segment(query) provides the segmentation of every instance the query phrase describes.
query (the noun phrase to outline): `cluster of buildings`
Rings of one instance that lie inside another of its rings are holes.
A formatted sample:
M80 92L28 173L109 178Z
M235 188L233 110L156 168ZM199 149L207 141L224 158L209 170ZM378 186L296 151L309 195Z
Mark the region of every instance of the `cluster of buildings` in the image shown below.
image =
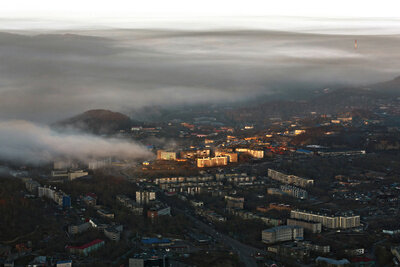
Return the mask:
M330 252L330 245L322 245L314 244L308 241L297 241L295 242L289 242L271 245L267 246L267 251L272 254L288 259L302 260L303 261L310 257L310 253L313 252L320 254L326 254Z
M181 177L174 177L156 178L153 182L157 185L162 189L167 191L178 192L184 192L190 194L196 194L201 193L203 188L211 187L215 187L222 186L222 181L218 181L218 179L216 179L211 175L207 175L203 176Z
M143 214L144 210L145 205L147 208L147 217L153 219L158 218L156 217L162 216L171 215L171 208L166 204L161 202L156 199L156 192L149 190L140 190L136 192L136 201L132 199L125 195L117 195L116 198L119 203L127 208L134 214L139 215Z
M169 192L182 193L191 195L195 195L201 193L208 192L211 190L218 190L225 186L226 182L233 184L237 186L262 186L265 182L264 180L258 179L254 176L250 176L245 173L230 173L226 174L218 173L214 175L205 174L197 176L177 177L171 177L155 178L153 181L154 184L158 186L163 190Z
M227 218L219 214L214 211L207 209L203 208L199 208L197 209L196 210L196 214L201 216L212 222L225 222Z
M240 153L249 155L253 158L259 159L264 158L264 150L245 148L240 147L235 149L227 148L218 148L212 153L211 149L205 148L207 149L201 148L188 150L184 150L179 153L179 159L177 156L178 153L174 151L158 150L157 153L157 160L169 160L173 161L186 160L190 159L195 161L198 168L225 166L229 163L235 163L239 161L239 155Z
M59 190L58 191L55 187L47 186L41 186L38 182L31 179L26 179L25 184L27 190L33 194L38 196L39 197L45 197L52 200L58 204L60 206L64 208L68 208L71 207L71 197L63 192Z

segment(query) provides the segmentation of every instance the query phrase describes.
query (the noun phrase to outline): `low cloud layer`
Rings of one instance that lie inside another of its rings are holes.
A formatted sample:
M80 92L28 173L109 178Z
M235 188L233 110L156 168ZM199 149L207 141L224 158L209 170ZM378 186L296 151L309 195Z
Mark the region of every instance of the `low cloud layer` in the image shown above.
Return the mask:
M400 37L396 35L350 35L268 31L264 30L210 31L137 30L94 30L90 31L75 31L73 35L61 33L44 35L0 33L0 119L22 119L43 122L52 122L94 108L101 108L124 112L152 105L164 106L181 104L235 101L269 95L283 91L290 92L338 84L365 84L388 80L400 75ZM358 49L354 49L355 38L358 42Z
M39 164L52 162L58 158L65 158L76 159L84 161L88 159L100 159L108 157L114 157L135 160L152 158L154 156L144 146L128 141L117 139L108 139L90 135L73 133L62 133L56 132L48 127L25 121L0 121L0 159L9 161L33 164Z

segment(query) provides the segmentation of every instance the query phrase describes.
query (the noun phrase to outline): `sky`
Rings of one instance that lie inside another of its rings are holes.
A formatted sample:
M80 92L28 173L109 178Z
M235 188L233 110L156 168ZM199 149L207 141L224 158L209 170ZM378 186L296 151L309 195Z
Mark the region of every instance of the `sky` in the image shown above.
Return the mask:
M392 79L400 74L400 21L397 17L398 10L396 1L348 1L255 1L185 1L181 0L163 1L90 1L42 1L15 0L2 3L0 16L0 157L30 160L34 152L43 151L38 158L45 160L63 153L70 157L71 151L81 151L82 139L93 145L103 141L107 153L114 154L120 152L111 149L114 141L72 133L67 136L54 132L45 125L92 109L107 109L129 113L145 107L235 102L261 97L265 98L283 92L295 94L333 85L360 86ZM132 151L138 151L138 155L149 156L139 145L133 144ZM62 139L69 139L70 150L57 146ZM37 139L43 135L44 142L38 143ZM100 157L105 155L91 150ZM25 128L24 136L18 133ZM355 39L359 48L354 48Z
M224 16L278 16L331 17L398 17L397 9L398 5L396 0L367 1L357 0L350 1L342 0L329 0L325 1L313 0L305 0L301 1L289 0L274 1L256 0L239 1L229 0L221 0L217 1L209 0L198 1L178 0L163 1L159 0L140 1L136 0L118 0L110 1L88 0L84 1L76 0L63 1L41 0L34 1L26 0L15 0L2 3L0 16L10 18L22 18L33 17L42 19L51 18L74 19L84 21L95 19L126 17L156 18L163 17L169 19L173 19L177 17L184 17L188 18L199 17Z
M339 27L343 29L349 28L366 27L373 29L377 28L381 31L387 28L398 27L398 1L394 0L368 1L354 0L328 0L324 1L314 0L284 0L276 1L254 0L241 1L223 0L216 1L212 0L194 1L182 0L152 0L148 1L126 0L103 1L95 0L71 0L67 1L39 0L35 1L27 0L4 1L0 10L0 16L3 20L0 25L0 29L43 29L112 28L172 28L189 29L222 28L244 28L313 30Z

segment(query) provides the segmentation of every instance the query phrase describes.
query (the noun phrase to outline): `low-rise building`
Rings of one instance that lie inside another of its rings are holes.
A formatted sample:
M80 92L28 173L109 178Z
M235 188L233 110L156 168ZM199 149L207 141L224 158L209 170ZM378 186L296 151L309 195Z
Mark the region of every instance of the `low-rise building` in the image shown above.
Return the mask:
M38 189L41 185L37 181L30 179L25 182L26 189L30 192L36 194L38 194Z
M72 267L72 260L61 260L59 261L56 262L56 267Z
M394 246L396 247L393 247L392 246L391 251L393 255L397 260L399 263L400 261L400 246Z
M78 178L83 177L88 175L88 172L81 170L78 170L74 171L70 171L68 174L68 179L71 181Z
M78 234L84 232L90 228L91 226L92 225L88 222L86 222L81 224L69 225L68 228L68 233L73 234L73 235Z
M117 195L116 199L117 199L118 202L130 210L133 214L138 215L142 215L143 213L143 206L135 202L135 201L128 197L124 195Z
M84 203L89 206L96 206L97 202L97 196L95 194L91 193L88 194L84 197L83 198Z
M306 258L310 256L310 250L304 247L298 246L298 244L296 243L290 242L292 243L286 243L270 246L267 249L268 252L273 253L285 258L290 258L303 261Z
M81 246L67 246L66 249L72 254L78 254L84 256L86 256L104 246L105 244L104 240L98 239L95 240L89 243L85 244Z
M337 260L329 258L321 257L321 256L316 258L316 262L318 266L336 267L341 267L350 266L350 262L346 259Z
M229 209L243 209L244 207L244 199L243 197L239 197L225 196L226 204L226 208Z
M153 219L158 217L159 216L170 216L171 214L171 208L165 204L160 202L158 202L152 206L147 212L147 217Z
M303 241L301 242L297 242L298 246L305 247L305 248L310 250L311 251L322 254L326 254L330 252L330 246L328 245L315 244L310 242L311 241Z
M111 226L104 229L104 233L106 237L110 239L111 241L115 241L116 242L120 241L121 234L123 230L122 224L118 226Z
M111 212L104 209L99 209L98 208L97 213L103 217L111 219L114 219L114 213Z

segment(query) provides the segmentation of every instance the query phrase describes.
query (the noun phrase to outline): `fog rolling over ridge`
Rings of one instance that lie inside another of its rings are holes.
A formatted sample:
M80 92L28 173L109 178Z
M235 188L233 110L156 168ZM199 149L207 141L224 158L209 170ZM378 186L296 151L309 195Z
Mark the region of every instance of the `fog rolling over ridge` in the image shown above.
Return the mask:
M92 157L99 158L113 156L130 159L152 158L151 154L141 145L123 140L107 139L92 135L67 131L57 132L44 125L56 122L91 109L106 109L130 114L135 110L154 106L169 107L177 105L232 103L254 99L262 99L281 94L287 97L313 92L315 88L324 88L330 85L364 85L393 79L400 74L400 34L371 35L364 31L354 35L347 31L335 30L330 23L329 31L308 32L245 28L201 30L185 29L155 29L61 30L0 32L0 159L38 164L52 161L56 157L69 157L84 160ZM359 47L353 47L356 39Z
M89 159L100 159L108 157L114 157L133 160L150 159L154 156L143 146L135 143L113 138L104 138L97 136L87 134L70 132L66 133L57 132L46 126L20 120L12 120L10 121L0 121L0 160L32 164L43 164L53 162L57 157L75 159L85 161Z
M0 32L0 119L22 119L50 123L90 109L103 108L127 113L133 109L154 105L169 106L179 104L235 102L281 92L298 93L319 86L323 88L329 84L360 85L389 80L400 74L400 39L398 35L366 35L307 33L264 30L134 30L55 31L44 34L26 31L20 34ZM358 48L354 49L355 38L358 42Z

